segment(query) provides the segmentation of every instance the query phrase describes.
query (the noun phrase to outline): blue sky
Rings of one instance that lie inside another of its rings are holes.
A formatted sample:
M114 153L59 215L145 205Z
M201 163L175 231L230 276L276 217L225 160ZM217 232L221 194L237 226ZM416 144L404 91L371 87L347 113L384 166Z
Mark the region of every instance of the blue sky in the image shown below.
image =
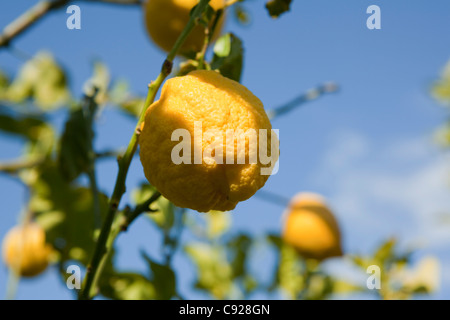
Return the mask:
M322 98L273 121L273 127L280 130L281 152L279 172L270 178L264 189L289 197L300 191L315 191L327 197L336 214L344 233L344 249L348 252L370 252L383 239L392 235L398 236L404 245L415 244L421 247L415 258L430 254L438 255L442 264L442 285L435 298L450 298L450 251L450 226L439 223L439 213L450 212L449 157L433 144L432 133L446 118L447 113L429 97L429 87L450 57L450 3L446 0L424 1L294 0L291 12L274 21L268 16L261 1L253 0L245 4L252 16L252 23L246 27L239 26L233 19L228 19L225 29L236 33L245 43L245 57L242 83L261 99L267 109L277 106L312 87L330 80L337 82L342 89L339 93ZM127 79L133 91L144 95L148 82L158 74L164 54L151 44L145 32L140 9L80 2L83 29L76 31L66 29L67 15L64 10L53 13L16 41L14 46L32 55L43 49L50 50L61 64L69 70L71 87L79 95L84 82L91 74L92 61L98 58L108 65L113 77ZM267 232L280 232L282 208L255 197L238 205L233 215L233 231L244 230L260 236ZM118 265L127 269L146 270L138 250L143 249L156 256L159 242L150 223L140 218L119 240ZM133 121L108 109L98 118L96 146L99 150L125 146L134 127ZM13 226L23 205L24 191L18 183L0 175L0 201L3 213L0 217L0 239ZM50 270L37 279L20 282L18 298L66 299L72 296L61 284L55 270ZM4 1L0 6L0 29L36 1ZM193 279L193 269L182 255L178 255L175 261L181 293L188 293ZM112 191L116 170L115 161L105 161L98 164L100 188L108 194ZM13 159L21 154L22 142L0 135L0 160ZM373 4L379 5L382 13L382 30L366 29L367 7ZM14 75L22 62L3 49L0 53L0 69ZM135 157L127 182L130 187L144 180L141 166ZM327 266L334 273L348 274L343 261L330 261ZM5 268L0 267L0 298L8 277ZM65 118L56 116L55 124L60 127ZM255 257L256 265L268 257L262 255ZM269 272L263 269L254 271L263 276ZM190 294L191 298L204 298L198 294Z

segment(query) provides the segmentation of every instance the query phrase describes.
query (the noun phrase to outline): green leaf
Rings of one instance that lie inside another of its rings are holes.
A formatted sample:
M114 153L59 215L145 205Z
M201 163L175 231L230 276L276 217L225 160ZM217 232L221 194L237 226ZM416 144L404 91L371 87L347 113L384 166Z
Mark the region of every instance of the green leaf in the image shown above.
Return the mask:
M38 168L31 169L27 176L27 182L30 186L31 190L31 197L29 206L30 210L34 212L38 221L46 231L47 235L47 239L61 254L62 261L71 260L76 260L87 266L88 261L91 256L95 246L94 235L94 230L93 197L90 189L68 184L62 176L56 164L47 164ZM100 194L100 204L101 216L104 217L108 208L108 199L106 195Z
M94 96L95 91L97 91L95 98L95 102L99 105L105 104L107 101L107 92L110 81L110 74L108 69L106 65L99 61L95 61L93 68L93 74L91 78L84 83L84 92L86 96Z
M15 116L4 114L0 114L0 131L11 134L17 135L25 138L28 140L26 146L26 158L42 157L46 157L51 153L55 140L53 128L45 122L45 119L41 117L23 116Z
M227 260L226 255L222 247L213 247L207 244L201 243L192 243L185 247L185 251L187 254L197 267L197 279L195 285L196 288L207 292L218 299L224 299L230 297L234 288L232 280L232 269Z
M303 269L301 264L297 253L294 248L286 245L281 246L279 261L276 278L278 285L291 299L295 299L299 294L305 285L305 280L303 276Z
M231 253L231 264L233 271L233 277L236 278L241 277L246 275L246 264L248 256L249 251L252 244L252 240L249 236L244 234L240 234L231 239L228 243L227 246Z
M87 171L90 163L90 144L91 146L88 124L87 124L82 109L78 109L71 112L60 141L60 149L58 159L58 165L63 175L68 181L72 181L82 173Z
M44 52L40 52L32 59L26 62L21 69L18 75L9 87L6 93L6 99L15 103L21 103L28 99L33 99L39 108L46 111L55 109L67 103L71 97L68 89L66 76L64 71L55 61L50 53Z
M271 234L267 235L267 240L279 250L281 249L284 243L280 236L277 234Z
M9 87L9 80L6 74L4 73L0 70L0 100L5 100L8 87Z
M0 114L0 130L4 132L21 136L33 141L39 140L39 129L46 124L42 118L38 117L15 117L8 115L4 114Z
M433 85L432 89L432 93L435 98L439 101L446 104L450 105L450 61L449 61L444 68L442 72L441 78Z
M217 238L221 236L228 231L231 225L231 216L230 212L211 211L205 214L207 224L207 233L209 238Z
M241 5L235 5L234 8L234 15L239 23L243 25L247 25L250 24L251 20L250 13Z
M443 147L447 148L450 147L450 121L440 128L438 130L435 134L435 138L437 142L438 143Z
M211 23L212 22L216 12L209 4L206 9L203 12L201 18L197 20L197 22L205 27L208 27Z
M107 275L104 276L100 282L100 292L104 297L116 300L151 300L156 298L157 296L156 290L154 284L146 277L140 274L128 272L120 272Z
M214 55L211 62L211 68L215 70L219 70L222 75L229 78L239 82L241 78L243 62L243 51L242 41L232 33L227 33L219 38L216 42L214 48Z
M277 18L282 14L289 11L292 0L271 0L266 3L266 7L269 13L272 18Z
M168 266L160 264L156 262L143 252L142 253L143 257L149 265L152 275L151 279L155 289L156 297L154 298L161 300L168 300L176 295L176 279L175 274L172 269Z
M88 172L89 168L95 162L95 152L93 149L94 132L92 127L95 113L97 109L97 105L92 97L85 96L81 107L72 111L65 125L64 131L61 138L60 144L60 148L58 156L58 163L63 175L68 181L72 181L82 173Z
M391 238L386 241L380 245L380 246L376 251L374 255L374 259L376 263L377 264L381 267L382 266L389 260L389 261L394 259L395 258L395 254L394 249L397 242L396 238Z

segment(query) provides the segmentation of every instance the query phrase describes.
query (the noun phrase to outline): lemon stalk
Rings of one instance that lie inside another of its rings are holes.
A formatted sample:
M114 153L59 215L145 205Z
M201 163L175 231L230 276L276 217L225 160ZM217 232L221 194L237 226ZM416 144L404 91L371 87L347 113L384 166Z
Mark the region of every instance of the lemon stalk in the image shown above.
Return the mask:
M161 71L156 80L149 85L147 96L134 132L131 138L125 153L118 161L119 169L116 180L113 193L109 202L109 208L104 222L90 263L87 268L86 276L83 282L83 287L79 294L79 299L86 300L91 298L92 286L96 277L99 278L101 274L97 275L99 267L103 260L107 257L106 253L112 248L113 241L108 242L115 215L122 197L125 192L125 184L126 178L131 161L136 151L138 143L138 136L140 132L140 127L145 117L145 111L153 102L159 89L166 78L172 71L173 62L179 50L189 34L195 26L196 20L204 11L207 7L210 0L201 0L192 14L189 21L175 43L172 49L167 56L162 66Z

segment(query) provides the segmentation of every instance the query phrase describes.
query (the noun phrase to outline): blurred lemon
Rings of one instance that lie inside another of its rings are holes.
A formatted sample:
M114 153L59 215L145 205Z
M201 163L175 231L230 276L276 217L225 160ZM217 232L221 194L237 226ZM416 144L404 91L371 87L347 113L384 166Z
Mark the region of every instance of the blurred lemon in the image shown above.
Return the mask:
M167 81L163 87L160 100L152 104L147 111L139 140L140 146L140 157L146 177L163 195L177 206L207 212L211 210L226 211L234 209L238 202L246 200L256 193L266 182L268 175L261 174L262 167L271 171L278 158L278 153L273 155L271 164L262 164L258 151L267 147L267 155L271 154L272 142L271 125L260 100L242 85L215 72L202 70L192 72L185 76L173 78ZM260 146L259 136L254 140L258 146L249 143L249 137L236 136L245 143L245 152L236 147L237 138L229 148L220 144L221 150L226 150L220 157L221 161L206 161L205 151L210 145L205 133L213 129L219 134L213 138L215 143L224 137L227 130L247 132L247 129L254 129L257 135L260 129L266 129L268 144ZM183 162L175 164L172 157L172 152L181 142L171 137L177 129L186 130L190 137L186 138L192 147L188 157L189 163ZM245 156L245 164L227 164L228 159L236 159L239 152L239 157ZM196 143L195 138L199 133L204 137ZM201 157L196 165L194 156L199 153ZM274 133L273 139L278 143L278 139ZM255 163L247 159L258 159ZM201 129L197 128L200 122Z
M5 264L10 268L22 276L27 277L32 277L37 275L44 271L48 266L50 255L52 251L51 246L45 242L45 232L37 223L31 223L23 226L16 226L8 232L3 241L3 256Z
M298 193L292 200L285 214L284 228L282 236L285 242L293 246L303 257L321 260L331 257L342 255L340 231L335 217L327 206L324 198L319 195L311 193Z
M144 5L145 17L145 22L147 31L154 43L167 52L171 50L177 39L188 22L190 17L190 12L194 6L198 4L199 0L147 0ZM192 31L181 48L181 53L190 51L197 52L203 48L205 34L204 27L198 25ZM225 4L225 0L211 0L209 5L216 10L224 8ZM215 32L212 38L213 42L217 38L221 31L224 21L223 14L216 27Z

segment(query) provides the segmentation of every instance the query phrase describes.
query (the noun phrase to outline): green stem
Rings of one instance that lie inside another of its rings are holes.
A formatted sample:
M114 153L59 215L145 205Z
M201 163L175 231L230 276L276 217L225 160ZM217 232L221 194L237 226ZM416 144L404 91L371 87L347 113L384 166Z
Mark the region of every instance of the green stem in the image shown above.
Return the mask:
M161 195L157 190L148 200L138 205L134 210L122 215L117 219L115 221L112 227L106 246L108 250L105 256L100 263L97 274L94 278L92 288L96 289L100 276L103 272L105 266L111 255L113 245L121 232L126 231L131 224L138 216L144 212L149 211L149 206L158 199Z
M154 100L159 89L164 81L171 72L174 60L179 50L192 30L195 26L195 21L203 12L206 8L210 0L201 0L192 14L188 23L164 61L161 71L156 80L149 85L146 100L134 132L131 138L126 151L122 158L119 159L119 169L115 184L114 190L109 202L109 208L104 221L94 252L93 256L87 270L83 285L79 295L79 299L86 300L92 298L91 292L95 277L100 277L98 273L100 264L106 260L108 251L110 251L114 242L114 237L108 241L115 215L122 197L125 192L125 182L131 161L137 149L138 141L138 137L141 125L145 118L145 113L147 109Z
M92 96L85 96L85 102L83 106L83 111L85 115L86 119L87 126L86 126L89 144L88 148L89 148L88 154L89 164L87 174L93 198L94 226L95 231L100 230L101 226L101 212L99 194L96 176L96 171L95 167L96 155L94 148L93 142L95 134L94 135L93 125L95 116L98 106L95 100L98 93L98 88L94 87Z

